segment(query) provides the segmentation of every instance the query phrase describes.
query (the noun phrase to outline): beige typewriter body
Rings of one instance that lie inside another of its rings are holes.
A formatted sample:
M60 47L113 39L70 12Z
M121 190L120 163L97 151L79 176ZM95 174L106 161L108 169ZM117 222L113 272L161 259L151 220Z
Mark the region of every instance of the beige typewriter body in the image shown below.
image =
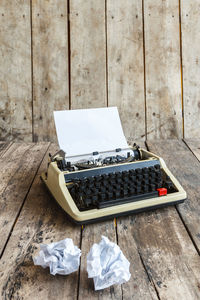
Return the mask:
M166 165L163 159L154 154L150 152L140 148L141 156L142 157L141 164L147 161L156 159L159 160L161 168L170 178L176 188L177 192L172 193L165 196L146 199L124 204L120 204L104 208L97 209L97 208L84 211L80 211L77 207L75 203L68 190L64 175L68 173L68 171L62 171L58 168L56 160L49 162L47 171L40 176L50 192L59 204L70 217L72 219L77 223L83 224L86 223L93 222L100 219L105 219L109 217L113 217L121 215L127 215L136 212L177 203L182 202L186 199L186 193L178 181L169 170ZM139 163L136 161L132 163ZM102 168L108 168L106 166ZM82 173L82 170L78 171Z

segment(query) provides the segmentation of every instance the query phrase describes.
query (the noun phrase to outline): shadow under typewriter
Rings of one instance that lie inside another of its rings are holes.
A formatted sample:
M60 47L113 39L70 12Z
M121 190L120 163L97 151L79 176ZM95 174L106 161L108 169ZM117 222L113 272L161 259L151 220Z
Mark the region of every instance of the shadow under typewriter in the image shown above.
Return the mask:
M186 199L186 193L176 179L168 169L163 159L143 149L134 146L131 150L136 154L133 161L129 157L123 162L114 161L100 166L85 166L79 165L78 168L73 169L59 154L51 159L46 173L42 174L42 178L51 193L60 205L68 214L73 221L83 224L93 222L98 220L111 218L122 215L127 215L137 212L182 202Z

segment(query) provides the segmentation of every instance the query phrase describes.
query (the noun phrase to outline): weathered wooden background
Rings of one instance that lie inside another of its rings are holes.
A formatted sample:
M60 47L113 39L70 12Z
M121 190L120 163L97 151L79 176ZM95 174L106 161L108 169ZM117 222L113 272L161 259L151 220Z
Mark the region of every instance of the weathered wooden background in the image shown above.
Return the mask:
M199 83L200 73L200 0L187 1L182 0L60 0L0 0L0 140L56 141L53 117L53 110L84 108L110 106L118 106L121 118L127 138L141 139L164 138L200 138L200 87Z

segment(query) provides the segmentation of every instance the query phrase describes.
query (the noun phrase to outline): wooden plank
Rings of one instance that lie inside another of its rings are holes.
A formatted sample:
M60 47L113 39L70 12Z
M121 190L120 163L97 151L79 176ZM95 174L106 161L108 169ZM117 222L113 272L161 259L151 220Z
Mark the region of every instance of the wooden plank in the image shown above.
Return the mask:
M12 144L11 142L6 142L8 143L2 142L0 142L0 159L3 155L8 149Z
M49 145L48 143L40 143L35 145L31 144L13 144L0 161L2 178L1 176L0 196L0 229L1 227L0 236L0 257L11 231L17 217L24 202L27 193L31 185L38 168Z
M188 198L184 203L177 206L179 212L198 250L200 253L200 217L199 219L200 211L200 205L199 200L200 188L199 184L200 180L200 166L198 161L184 143L184 142L176 140L172 140L163 143L163 141L148 142L148 146L151 151L161 156L165 161L167 165L183 186L187 193Z
M148 1L144 1L144 22L145 44L146 79L146 103L147 125L147 139L160 138L169 138L182 137L182 118L181 95L180 52L179 29L179 1L168 0L164 1L146 0Z
M95 243L99 243L102 235L106 236L112 241L116 243L117 242L116 237L116 233L115 229L114 220L110 221L95 224L87 225L83 228L82 237L81 249L82 251L80 271L79 295L79 299L106 299L104 300L111 299L122 299L122 293L121 286L119 285L112 286L103 290L99 291L94 291L93 279L88 279L87 268L87 255L91 247Z
M1 178L0 193L4 192L3 191L7 186L12 177L17 171L19 167L20 162L25 152L27 152L31 147L31 143L13 143L9 149L4 153L0 159L1 174Z
M106 92L106 49L105 26L105 1L99 0L94 0L86 1L78 0L74 1L70 0L70 34L71 58L70 56L71 64L71 109L83 108L102 107L107 105Z
M2 299L61 299L75 299L77 295L78 271L68 276L62 276L58 275L54 276L49 274L49 270L35 265L34 267L32 257L38 253L40 243L48 243L66 238L66 237L73 238L75 245L80 246L80 227L68 222L67 217L65 213L48 194L46 189L40 178L41 172L46 170L47 165L48 153L46 155L31 188L24 206L15 226L10 239L0 262L0 275L1 273L0 288ZM52 153L57 150L57 146L51 146L50 151Z
M30 16L30 2L25 0L20 0L12 1L2 0L0 3L0 45L1 43L0 52L0 87L1 85L0 94L1 103L0 101L0 132L1 140L17 140L32 141L32 106L31 83L31 39Z
M191 138L200 138L200 124L199 120L200 108L200 101L199 97L200 91L199 83L200 71L199 65L200 63L200 45L199 41L200 37L200 33L198 29L200 25L200 15L199 11L200 9L200 5L199 1L181 1L181 18L182 40L182 53L183 75L183 87L184 109L184 135L186 139Z
M131 278L128 283L122 285L123 297L124 300L135 299L158 299L152 280L148 276L148 274L145 269L141 258L138 249L138 245L133 237L134 217L128 217L124 218L117 218L117 228L118 244L123 251L124 254L130 262L130 266Z
M127 139L133 138L136 139L140 139L145 137L145 111L144 88L144 75L143 52L143 35L142 12L142 1L135 1L127 0L123 1L117 0L118 1L107 0L107 36L108 70L108 105L118 107L125 134Z
M191 139L187 139L185 140L184 140L187 145L193 153L197 158L200 162L200 141L198 140Z
M33 125L34 141L57 141L53 117L53 111L56 110L69 109L68 69L68 18L67 1L63 0L58 1L50 0L41 1L36 0L32 2L32 30L33 52L33 118L34 116Z

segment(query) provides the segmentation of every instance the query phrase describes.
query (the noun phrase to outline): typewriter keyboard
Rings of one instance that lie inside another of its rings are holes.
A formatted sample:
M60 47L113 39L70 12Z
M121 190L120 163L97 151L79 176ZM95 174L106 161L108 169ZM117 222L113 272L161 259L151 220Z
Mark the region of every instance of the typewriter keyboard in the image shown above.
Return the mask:
M116 167L114 172L107 172L107 174L98 174L92 173L94 176L76 178L75 175L67 185L69 191L77 207L81 211L97 208L99 209L111 206L123 204L146 199L160 196L167 193L171 193L176 191L175 187L170 179L161 169L159 164L154 164L156 165L120 171Z

